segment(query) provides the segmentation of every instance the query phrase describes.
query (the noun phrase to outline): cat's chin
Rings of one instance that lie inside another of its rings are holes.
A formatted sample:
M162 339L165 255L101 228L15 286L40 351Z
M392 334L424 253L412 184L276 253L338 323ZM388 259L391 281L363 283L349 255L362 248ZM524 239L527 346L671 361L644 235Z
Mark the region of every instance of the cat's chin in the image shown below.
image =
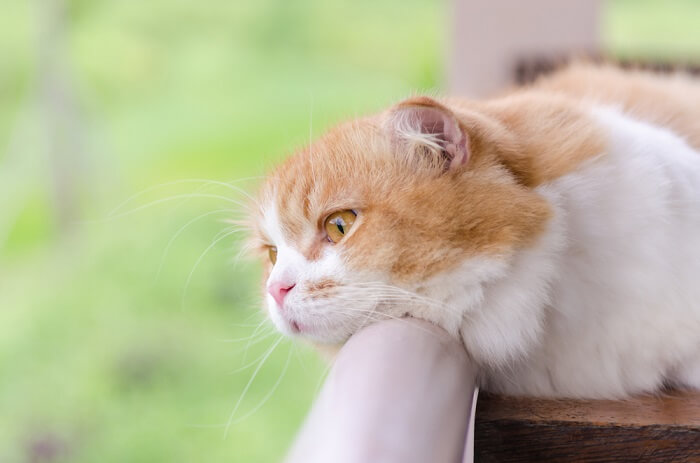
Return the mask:
M291 321L286 320L279 317L271 317L273 323L278 331L285 336L294 339L301 339L309 342L315 345L339 346L345 343L352 334L352 332L348 332L347 328L330 329L326 326L307 322Z
M292 332L287 330L279 330L282 334L292 339L295 339L310 343L316 348L331 349L331 350L338 349L350 338L351 334L346 333L316 332L309 328L307 331Z
M345 326L338 329L330 329L326 326L321 326L311 323L307 323L305 324L298 324L298 330L292 329L292 336L301 338L310 342L316 345L324 345L331 346L344 344L354 332L349 332Z

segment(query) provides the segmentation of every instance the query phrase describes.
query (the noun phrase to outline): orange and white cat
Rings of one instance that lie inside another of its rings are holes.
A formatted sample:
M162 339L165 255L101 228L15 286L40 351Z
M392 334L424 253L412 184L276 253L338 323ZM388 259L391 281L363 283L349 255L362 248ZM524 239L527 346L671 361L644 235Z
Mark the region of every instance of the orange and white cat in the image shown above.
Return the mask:
M263 186L257 209L255 244L271 258L267 270L266 295L270 317L281 331L324 344L340 344L362 326L378 319L411 316L429 320L460 339L483 372L483 389L511 394L615 398L657 390L667 384L700 389L700 82L681 76L661 76L579 64L499 98L482 101L413 97L379 114L342 124L283 163Z

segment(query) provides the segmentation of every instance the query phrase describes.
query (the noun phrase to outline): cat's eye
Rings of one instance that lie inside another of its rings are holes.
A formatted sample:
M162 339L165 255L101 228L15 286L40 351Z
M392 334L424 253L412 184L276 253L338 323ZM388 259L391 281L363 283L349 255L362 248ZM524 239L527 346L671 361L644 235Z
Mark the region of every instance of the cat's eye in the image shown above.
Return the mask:
M342 210L332 214L325 220L324 227L328 237L328 239L334 243L338 242L349 232L353 225L357 216L356 212L352 210Z
M270 260L273 265L276 263L277 257L277 248L273 246L271 246L268 248L268 252L269 258Z

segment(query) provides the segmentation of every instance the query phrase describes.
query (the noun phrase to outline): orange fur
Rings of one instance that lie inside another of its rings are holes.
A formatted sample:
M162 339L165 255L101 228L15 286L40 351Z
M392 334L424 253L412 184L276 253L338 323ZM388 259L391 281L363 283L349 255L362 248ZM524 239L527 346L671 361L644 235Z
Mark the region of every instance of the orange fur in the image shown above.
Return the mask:
M539 89L551 93L558 93L587 101L620 106L629 114L639 119L668 128L682 136L696 149L700 148L700 86L689 76L682 73L664 75L641 71L624 71L613 66L597 66L579 63L549 77L541 79L534 86Z
M318 258L327 244L322 225L329 213L346 208L361 211L354 229L338 246L349 268L389 273L397 282L420 281L454 267L470 256L508 256L516 250L531 245L544 230L551 213L549 205L533 188L555 179L602 155L605 141L601 130L585 112L589 101L621 104L626 110L657 123L664 123L688 137L690 142L700 147L700 95L681 79L661 78L639 73L625 73L609 68L576 66L500 98L484 101L445 99L439 102L423 97L407 100L386 112L340 125L278 167L264 188L262 203L278 207L282 231L291 244L310 261ZM430 106L449 113L466 135L470 156L466 165L443 172L431 164L405 162L417 153L402 153L392 140L391 117L398 107Z
M698 319L688 301L697 300L698 290L691 276L697 273L696 209L698 169L694 151L671 132L684 136L694 147L700 145L700 87L692 88L685 79L579 65L490 101L413 97L383 112L339 125L280 165L264 185L258 203L256 245L263 251L275 245L274 263L266 266L267 313L279 331L326 345L339 345L369 323L387 318L411 316L428 320L460 339L484 372L483 386L508 393L617 397L655 388L672 374L681 385L697 379L695 331ZM331 230L334 240L328 238L324 224L332 213L351 210L356 216ZM681 359L690 359L690 368L678 374Z

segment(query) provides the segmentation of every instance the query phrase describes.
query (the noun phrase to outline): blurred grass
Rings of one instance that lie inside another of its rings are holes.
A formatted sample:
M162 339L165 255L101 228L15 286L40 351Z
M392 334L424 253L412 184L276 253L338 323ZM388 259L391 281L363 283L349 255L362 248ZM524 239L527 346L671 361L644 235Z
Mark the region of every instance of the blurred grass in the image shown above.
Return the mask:
M261 176L272 163L340 119L375 110L413 92L440 88L447 19L446 5L425 0L283 1L232 2L223 0L126 2L87 0L69 2L69 25L65 53L76 92L85 151L76 168L82 219L62 234L56 225L42 109L37 99L38 78L36 61L38 1L8 0L0 18L0 166L0 462L61 461L81 462L276 461L283 454L318 387L324 366L305 346L284 341L272 354L245 395L226 440L223 428L253 373L256 364L235 374L230 372L262 356L277 338L271 335L246 349L247 341L262 318L258 306L257 266L244 261L234 262L239 240L236 234L221 241L199 262L185 291L190 272L233 211L214 212L180 233L163 260L168 243L182 225L202 214L233 206L223 200L196 198L168 202L109 219L109 211L136 192L176 180L201 178L225 181ZM623 56L698 57L700 32L691 22L700 15L700 5L692 1L657 2L615 0L608 9L604 21L605 42L612 51ZM182 182L155 188L123 206L122 213L177 194L200 193L242 198L221 186ZM254 191L256 178L239 183L245 190ZM273 390L289 358L289 366L277 389ZM255 414L246 416L270 396Z
M411 92L436 86L439 80L442 12L428 1L388 2L252 2L155 0L150 2L71 1L66 52L77 92L86 150L79 166L82 221L60 237L52 212L50 169L46 157L41 109L35 96L38 79L34 55L38 3L15 2L0 19L0 50L7 59L0 61L0 143L3 148L0 193L19 209L0 255L0 461L152 462L157 461L275 461L284 453L318 386L324 366L305 347L284 341L267 360L242 401L226 440L223 427L256 367L229 373L264 354L277 338L270 335L242 354L255 325L262 320L258 300L257 267L247 262L233 263L238 241L234 235L222 241L200 262L183 297L190 270L232 213L211 214L184 231L171 246L159 277L155 277L168 242L183 224L205 212L235 206L224 201L196 198L157 205L116 219L104 220L112 209L135 192L173 180L199 178L227 181L261 175L275 161L308 139L312 117L314 135L344 117L380 107ZM150 191L125 206L123 212L174 195L198 192L242 199L225 188L180 182ZM289 357L290 365L276 392L272 391ZM253 415L244 417L271 394L268 401ZM253 191L255 180L240 185Z
M697 65L700 61L700 2L693 0L671 0L667 1L645 0L613 0L607 2L603 23L604 44L617 56L628 59L655 60L668 61L680 64L691 63Z

